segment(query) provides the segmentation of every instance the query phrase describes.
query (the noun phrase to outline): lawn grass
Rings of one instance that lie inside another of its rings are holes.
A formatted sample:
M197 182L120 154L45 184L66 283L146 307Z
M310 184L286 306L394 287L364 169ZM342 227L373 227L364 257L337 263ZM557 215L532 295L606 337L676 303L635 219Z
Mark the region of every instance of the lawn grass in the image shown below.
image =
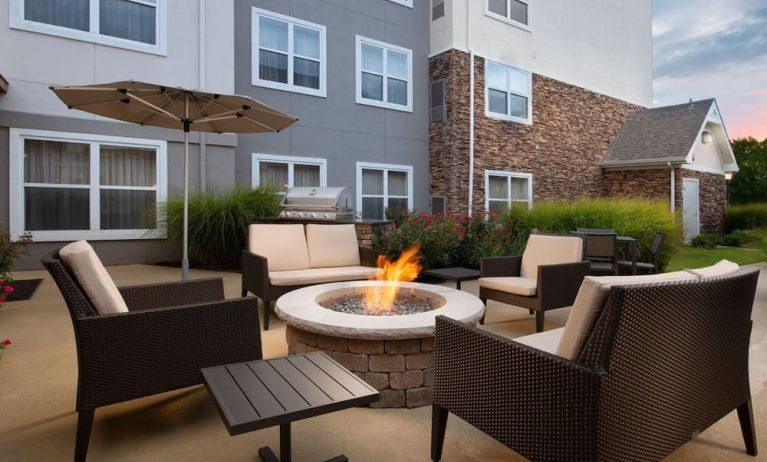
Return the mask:
M767 260L767 252L762 248L752 248L720 247L712 249L698 248L685 246L679 248L672 257L666 268L666 272L681 270L688 268L698 268L712 265L721 260L725 259L742 265L760 262Z

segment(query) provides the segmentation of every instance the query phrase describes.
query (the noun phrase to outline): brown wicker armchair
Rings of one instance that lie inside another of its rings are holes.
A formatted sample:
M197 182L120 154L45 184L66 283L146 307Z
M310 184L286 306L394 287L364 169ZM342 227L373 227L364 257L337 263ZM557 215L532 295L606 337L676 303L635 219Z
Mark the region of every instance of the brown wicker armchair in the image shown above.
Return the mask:
M482 259L480 264L479 297L486 305L488 299L529 309L530 314L535 314L536 332L543 332L545 311L571 306L583 279L589 273L590 263L583 260L583 239L579 236L570 236L533 234L528 241L524 254L519 256L487 257ZM480 322L484 324L484 315Z
M262 355L257 303L255 299L225 300L222 279L206 279L183 282L123 287L120 292L129 309L127 313L100 315L70 272L59 258L57 250L43 257L42 261L61 291L69 310L75 334L78 359L78 384L76 408L79 412L74 460L80 462L85 461L96 408L203 383L200 368L260 359Z
M752 268L739 270L726 276L652 284L613 286L606 293L607 300L596 316L595 324L572 360L516 341L505 339L443 317L436 319L435 380L432 433L432 460L441 459L447 418L451 412L533 461L658 461L737 408L747 453L757 455L748 373L748 356L752 308L759 271Z

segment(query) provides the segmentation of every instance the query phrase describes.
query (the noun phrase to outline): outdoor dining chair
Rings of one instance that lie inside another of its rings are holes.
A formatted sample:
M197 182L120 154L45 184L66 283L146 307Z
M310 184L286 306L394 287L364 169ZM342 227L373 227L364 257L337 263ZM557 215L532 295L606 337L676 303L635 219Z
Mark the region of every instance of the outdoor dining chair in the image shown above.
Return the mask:
M578 233L583 236L585 243L585 259L590 260L590 269L592 274L618 274L617 243L617 235L614 233Z
M657 233L649 249L652 261L648 262L637 262L637 269L645 273L652 274L657 273L659 269L659 254L665 240L665 234L661 233ZM619 269L624 269L631 270L632 266L632 261L624 260L619 260L618 263Z

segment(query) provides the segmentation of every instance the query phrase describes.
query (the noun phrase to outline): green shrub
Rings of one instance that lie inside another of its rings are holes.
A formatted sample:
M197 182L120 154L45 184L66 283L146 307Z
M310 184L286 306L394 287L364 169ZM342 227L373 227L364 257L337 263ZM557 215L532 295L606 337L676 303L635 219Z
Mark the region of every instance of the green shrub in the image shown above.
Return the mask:
M753 203L744 205L732 205L728 207L726 214L726 228L727 232L742 229L767 228L767 203Z
M252 220L259 217L276 217L280 212L279 197L271 187L259 187L255 189L236 189L226 192L204 192L192 195L189 199L189 259L206 267L233 268L239 266L241 251L245 248L247 227ZM169 238L178 242L182 242L183 232L183 198L173 198L166 203L164 224L167 228Z
M635 199L581 199L573 202L556 201L548 202L538 202L530 210L523 206L517 206L508 211L505 218L513 223L519 236L527 235L531 229L536 228L545 233L566 234L578 228L612 228L619 235L634 237L638 242L639 261L650 261L649 248L652 244L656 233L660 232L667 235L658 259L663 269L680 242L681 228L670 212L667 203L662 201Z
M693 238L690 243L691 247L701 248L712 249L719 245L722 239L719 235L704 233Z

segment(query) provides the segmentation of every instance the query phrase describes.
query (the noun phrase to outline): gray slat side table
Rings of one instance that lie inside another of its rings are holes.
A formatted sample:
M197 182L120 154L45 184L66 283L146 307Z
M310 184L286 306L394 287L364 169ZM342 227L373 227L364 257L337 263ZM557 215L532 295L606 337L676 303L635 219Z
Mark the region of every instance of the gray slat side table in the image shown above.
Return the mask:
M234 436L276 425L280 425L280 460L269 447L259 448L259 454L265 462L291 462L291 439L290 426L291 422L348 408L372 403L378 400L380 393L322 352L315 352L276 359L263 360L206 368L201 370L207 390L215 403L230 435ZM328 462L344 462L348 460L344 455L331 458Z
M456 281L456 290L461 290L461 281L475 280L480 278L480 271L473 269L461 267L449 267L451 268L432 269L423 271L422 274L428 276L436 278L445 281Z

